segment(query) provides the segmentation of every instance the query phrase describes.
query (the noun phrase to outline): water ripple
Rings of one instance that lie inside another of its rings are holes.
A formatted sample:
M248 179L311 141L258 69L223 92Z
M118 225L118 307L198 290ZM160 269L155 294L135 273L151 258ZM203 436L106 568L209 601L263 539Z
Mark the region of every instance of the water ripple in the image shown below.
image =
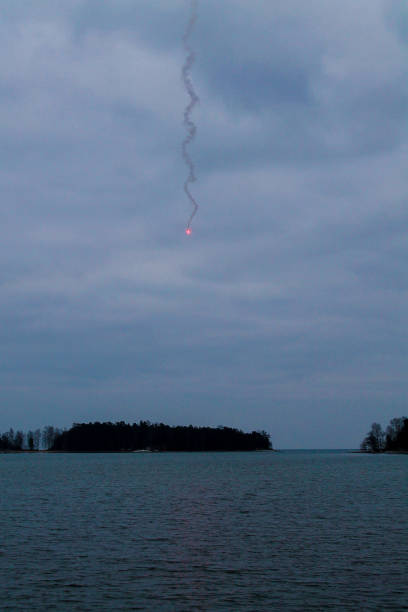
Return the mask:
M406 579L408 572L408 505L406 493L408 456L371 456L340 453L259 453L169 454L105 454L0 455L1 496L0 501L0 582L2 586L2 610L158 610L163 611L222 610L408 610Z

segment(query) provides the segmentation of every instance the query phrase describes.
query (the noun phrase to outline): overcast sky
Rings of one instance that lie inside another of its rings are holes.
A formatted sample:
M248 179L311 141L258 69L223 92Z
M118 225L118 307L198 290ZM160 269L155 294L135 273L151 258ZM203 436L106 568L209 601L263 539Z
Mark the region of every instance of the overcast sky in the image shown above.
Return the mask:
M183 31L189 18L190 2L182 0L37 0L2 0L0 34L0 255L0 430L95 420L162 421L170 424L221 425L269 431L276 448L357 447L374 420L386 425L391 417L408 414L408 220L407 123L408 11L401 0L201 0L191 42L197 54L191 75L201 102L192 115L199 131L190 150L199 180L191 187L200 205L190 237L183 232L191 210L182 188L187 170L181 157L182 117L188 99L181 80Z

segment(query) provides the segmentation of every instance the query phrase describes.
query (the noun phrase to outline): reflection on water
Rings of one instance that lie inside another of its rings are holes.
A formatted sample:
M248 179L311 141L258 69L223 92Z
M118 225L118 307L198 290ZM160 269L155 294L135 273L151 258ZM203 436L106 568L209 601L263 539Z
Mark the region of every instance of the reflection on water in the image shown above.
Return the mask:
M408 572L408 505L406 496L408 456L371 456L334 452L281 453L141 454L0 454L1 499L0 504L0 582L3 586L1 610L212 610L386 610L401 610L408 606L406 579Z

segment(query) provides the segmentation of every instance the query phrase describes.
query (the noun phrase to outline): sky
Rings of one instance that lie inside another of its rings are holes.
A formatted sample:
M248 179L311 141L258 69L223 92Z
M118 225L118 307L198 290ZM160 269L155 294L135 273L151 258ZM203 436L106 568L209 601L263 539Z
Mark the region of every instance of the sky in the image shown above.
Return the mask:
M235 427L268 430L275 448L356 448L372 424L408 414L408 219L407 126L408 8L399 0L252 0L198 0L198 18L190 39L197 58L190 73L200 102L192 114L198 134L189 148L198 180L190 187L200 206L189 237L184 231L192 209L182 189L188 171L181 155L184 109L189 100L180 76L185 57L182 36L191 12L189 0L66 0L61 4L51 0L2 0L0 32L0 430L46 426L69 427L73 422L117 420Z

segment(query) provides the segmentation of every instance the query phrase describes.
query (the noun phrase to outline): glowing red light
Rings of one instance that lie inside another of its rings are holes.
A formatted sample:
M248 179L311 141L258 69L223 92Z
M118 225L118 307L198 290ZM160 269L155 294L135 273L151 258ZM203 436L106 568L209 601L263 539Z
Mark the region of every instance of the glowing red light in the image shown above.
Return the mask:
M192 233L190 228L187 228L185 231L186 234L189 235Z

